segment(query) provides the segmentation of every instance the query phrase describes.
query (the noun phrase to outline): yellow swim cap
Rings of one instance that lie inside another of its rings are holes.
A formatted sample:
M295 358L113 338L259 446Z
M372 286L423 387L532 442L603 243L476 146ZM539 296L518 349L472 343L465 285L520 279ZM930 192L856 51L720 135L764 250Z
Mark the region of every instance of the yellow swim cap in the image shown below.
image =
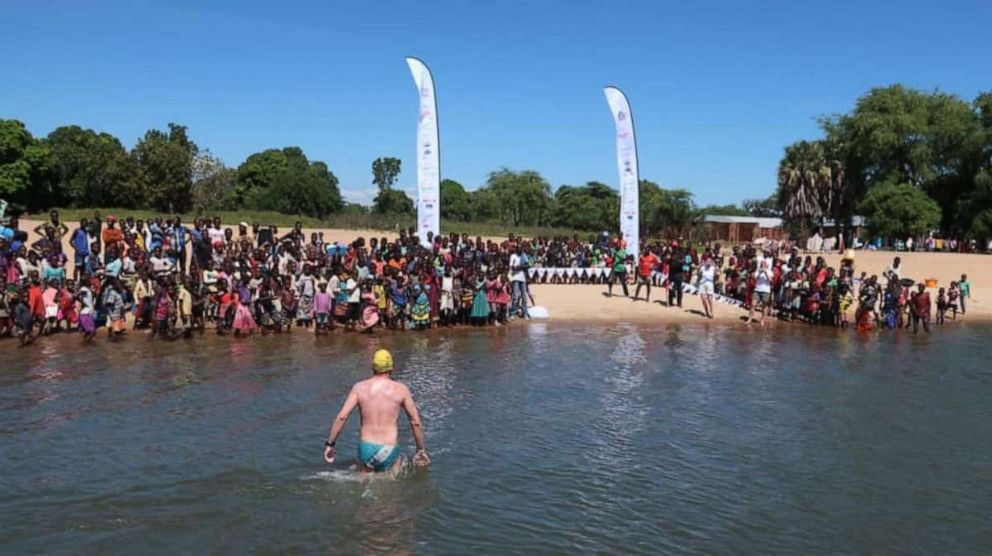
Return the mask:
M391 354L388 350L380 349L373 356L372 366L374 373L378 374L391 372L393 369L393 359Z

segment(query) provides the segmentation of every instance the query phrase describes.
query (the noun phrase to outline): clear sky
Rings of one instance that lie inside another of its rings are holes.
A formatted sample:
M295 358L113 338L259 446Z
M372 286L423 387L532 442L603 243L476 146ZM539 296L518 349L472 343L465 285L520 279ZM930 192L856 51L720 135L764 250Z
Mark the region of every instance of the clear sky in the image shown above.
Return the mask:
M116 134L129 148L145 130L175 122L187 125L194 140L234 167L255 151L298 144L310 158L327 161L348 200L369 202L373 193L370 164L378 156L397 156L405 162L399 185L411 191L416 181L414 159L418 97L403 56L419 56L431 66L437 86L443 175L475 189L498 167L539 170L554 187L596 180L617 186L612 123L601 88L611 83L623 89L633 103L642 178L693 191L700 204L737 202L771 193L783 147L797 139L818 137L815 117L848 110L867 89L899 82L922 89L940 88L971 100L979 91L992 89L992 0L679 1L375 1L133 0L128 2L4 0L0 4L0 117L21 119L38 136L62 124L76 124Z

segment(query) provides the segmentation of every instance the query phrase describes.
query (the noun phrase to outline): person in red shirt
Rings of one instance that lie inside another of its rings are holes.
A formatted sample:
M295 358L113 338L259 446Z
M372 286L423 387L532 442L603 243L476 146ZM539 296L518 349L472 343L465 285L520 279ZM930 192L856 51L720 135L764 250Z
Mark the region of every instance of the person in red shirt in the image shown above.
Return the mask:
M646 287L646 296L645 301L650 302L651 284L652 273L660 262L660 260L652 251L645 251L640 257L638 261L637 278L637 284L633 300L637 301L642 285Z
M46 319L46 312L43 297L43 292L40 281L35 273L32 277L32 282L28 292L28 302L31 313L36 322L44 322Z
M101 237L103 244L105 256L104 264L109 263L109 254L112 248L119 249L123 246L124 238L122 231L116 227L117 219L112 215L107 217L107 228L103 230Z
M926 333L930 333L929 323L931 314L931 300L928 292L925 291L925 284L918 284L918 292L912 296L911 305L913 332L917 334L919 325L921 322Z

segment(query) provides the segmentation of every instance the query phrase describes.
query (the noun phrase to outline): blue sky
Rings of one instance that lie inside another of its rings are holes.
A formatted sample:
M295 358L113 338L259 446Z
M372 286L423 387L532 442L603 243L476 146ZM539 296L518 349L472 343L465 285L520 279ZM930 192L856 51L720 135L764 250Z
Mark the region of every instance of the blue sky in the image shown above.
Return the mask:
M554 187L596 180L617 186L612 121L601 89L606 84L621 86L633 103L642 178L693 191L699 203L731 203L771 193L783 147L796 139L817 137L816 116L846 111L868 88L899 82L922 89L940 88L971 100L980 91L990 89L992 2L987 0L905 1L590 1L305 2L176 0L115 2L6 0L0 4L0 49L4 59L0 88L0 117L22 119L36 136L72 123L116 134L129 147L149 128L175 122L187 125L194 140L234 167L250 154L267 148L300 145L310 158L327 161L348 199L367 203L372 197L370 162L381 155L405 160L399 186L413 190L417 94L403 56L416 55L432 66L438 94L443 176L475 189L498 167L539 170Z

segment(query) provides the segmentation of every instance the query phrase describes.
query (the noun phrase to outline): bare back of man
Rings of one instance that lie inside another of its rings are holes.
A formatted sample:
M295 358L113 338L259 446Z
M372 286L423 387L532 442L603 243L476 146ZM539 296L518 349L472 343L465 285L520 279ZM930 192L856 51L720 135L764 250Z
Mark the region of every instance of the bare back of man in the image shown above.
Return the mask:
M373 366L374 376L358 382L352 388L332 427L325 449L325 461L334 462L334 445L350 415L358 406L361 418L360 440L358 454L358 466L363 471L389 471L401 467L404 460L397 445L398 435L397 423L401 409L406 413L417 448L413 464L426 467L431 462L424 449L424 439L419 414L409 389L403 384L391 378L392 360L388 355L388 366L381 362ZM386 357L377 353L375 361Z
M377 375L354 384L353 391L356 397L361 419L360 441L365 441L391 445L396 444L398 435L397 423L401 409L410 397L409 389L403 384L393 380L387 375Z

